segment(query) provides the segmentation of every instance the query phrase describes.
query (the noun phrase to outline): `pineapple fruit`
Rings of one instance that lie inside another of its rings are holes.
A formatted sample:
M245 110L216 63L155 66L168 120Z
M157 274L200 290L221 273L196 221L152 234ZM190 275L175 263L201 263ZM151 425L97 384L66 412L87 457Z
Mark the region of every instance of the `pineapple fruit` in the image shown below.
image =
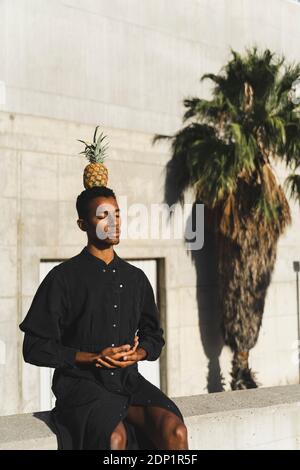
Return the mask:
M86 142L82 140L78 139L77 140L85 145L85 150L79 153L84 154L90 163L85 167L83 177L83 184L86 189L91 188L94 186L107 186L108 178L108 171L106 167L103 162L106 157L106 152L108 144L103 145L103 140L107 137L101 133L97 140L97 133L99 126L97 126L94 133L93 142Z

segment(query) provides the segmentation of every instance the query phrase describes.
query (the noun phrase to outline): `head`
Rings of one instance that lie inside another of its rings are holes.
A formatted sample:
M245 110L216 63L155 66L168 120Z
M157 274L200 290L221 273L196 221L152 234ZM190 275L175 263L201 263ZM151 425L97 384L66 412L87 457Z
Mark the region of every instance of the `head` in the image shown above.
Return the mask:
M80 229L86 232L89 241L100 247L114 245L119 243L120 229L120 211L114 191L108 187L102 186L96 186L85 190L77 197L76 206L78 217L77 223Z

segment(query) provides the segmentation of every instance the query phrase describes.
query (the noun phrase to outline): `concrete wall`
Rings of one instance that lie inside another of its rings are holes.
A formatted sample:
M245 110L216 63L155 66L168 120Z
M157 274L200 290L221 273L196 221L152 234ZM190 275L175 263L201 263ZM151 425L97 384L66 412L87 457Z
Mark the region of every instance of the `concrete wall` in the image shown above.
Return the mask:
M4 110L93 124L100 121L105 126L152 133L157 132L173 132L181 125L182 100L185 95L204 92L204 85L199 84L199 76L205 72L217 72L225 62L230 46L239 50L254 43L282 52L292 59L299 59L299 30L300 4L287 0L68 0L0 0L0 79L6 83L6 101Z
M0 117L0 200L2 216L0 220L0 309L2 360L0 364L0 415L38 410L39 398L38 382L40 369L23 363L21 355L22 336L16 327L26 313L39 281L39 259L67 258L77 253L85 243L85 238L76 225L75 198L83 188L81 178L85 160L77 154L82 149L76 138L91 137L95 124L101 123L111 142L110 156L107 162L110 174L109 185L116 190L117 195L127 195L128 203L141 202L146 204L162 202L165 165L169 157L167 146L151 147L151 138L155 132L173 132L181 126L182 99L188 95L207 94L209 89L198 81L204 72L217 72L227 59L229 46L241 50L255 42L286 54L292 60L300 60L299 39L300 6L287 0L223 0L203 1L187 0L189 5L179 0L131 0L125 1L59 0L1 0L0 8L0 79L5 85L5 99L2 103ZM166 372L166 392L172 396L195 395L206 391L207 359L200 336L195 269L182 241L124 240L116 250L123 257L164 257L166 270L166 311L163 320L167 341L163 361ZM299 208L292 203L294 224L280 241L276 269L268 295L263 325L258 345L251 357L251 366L259 372L258 377L263 386L294 383L298 382L298 368L295 358L296 324L296 292L292 261L299 258ZM221 366L228 390L230 353L225 347L220 356ZM283 178L284 170L278 167L279 178Z
M188 442L190 450L300 450L300 388L298 384L293 386L275 387L256 390L217 393L213 394L174 398L174 401L181 410L188 430ZM0 417L0 450L57 450L57 440L52 427L49 412L26 414Z

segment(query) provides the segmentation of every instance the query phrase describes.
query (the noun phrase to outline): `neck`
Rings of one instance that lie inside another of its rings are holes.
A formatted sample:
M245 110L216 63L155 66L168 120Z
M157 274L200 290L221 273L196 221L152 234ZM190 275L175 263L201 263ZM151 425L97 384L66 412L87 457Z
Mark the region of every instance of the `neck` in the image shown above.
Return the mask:
M107 264L111 262L112 261L114 257L114 253L113 246L105 246L101 247L97 246L91 242L89 240L86 247L89 252L93 255L102 260Z

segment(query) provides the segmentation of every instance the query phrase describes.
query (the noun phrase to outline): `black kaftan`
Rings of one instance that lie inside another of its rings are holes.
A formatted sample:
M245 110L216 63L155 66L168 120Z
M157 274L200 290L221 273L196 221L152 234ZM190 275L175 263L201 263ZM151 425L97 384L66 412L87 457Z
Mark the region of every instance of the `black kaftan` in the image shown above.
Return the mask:
M84 247L80 253L56 266L49 272L41 283L34 297L28 313L19 326L25 333L23 345L23 354L25 361L36 365L55 368L52 384L52 389L56 399L55 406L51 412L57 431L59 449L110 449L110 435L118 423L122 420L126 428L128 439L128 449L155 449L153 444L126 419L128 405L159 406L174 412L183 422L183 416L175 403L160 390L139 373L137 363L125 368L100 368L93 365L83 365L74 363L76 351L98 352L107 347L133 343L135 334L138 330L139 344L147 353L146 360L154 361L158 358L165 343L152 287L144 272L118 256L114 250L114 259L108 264L93 255Z

